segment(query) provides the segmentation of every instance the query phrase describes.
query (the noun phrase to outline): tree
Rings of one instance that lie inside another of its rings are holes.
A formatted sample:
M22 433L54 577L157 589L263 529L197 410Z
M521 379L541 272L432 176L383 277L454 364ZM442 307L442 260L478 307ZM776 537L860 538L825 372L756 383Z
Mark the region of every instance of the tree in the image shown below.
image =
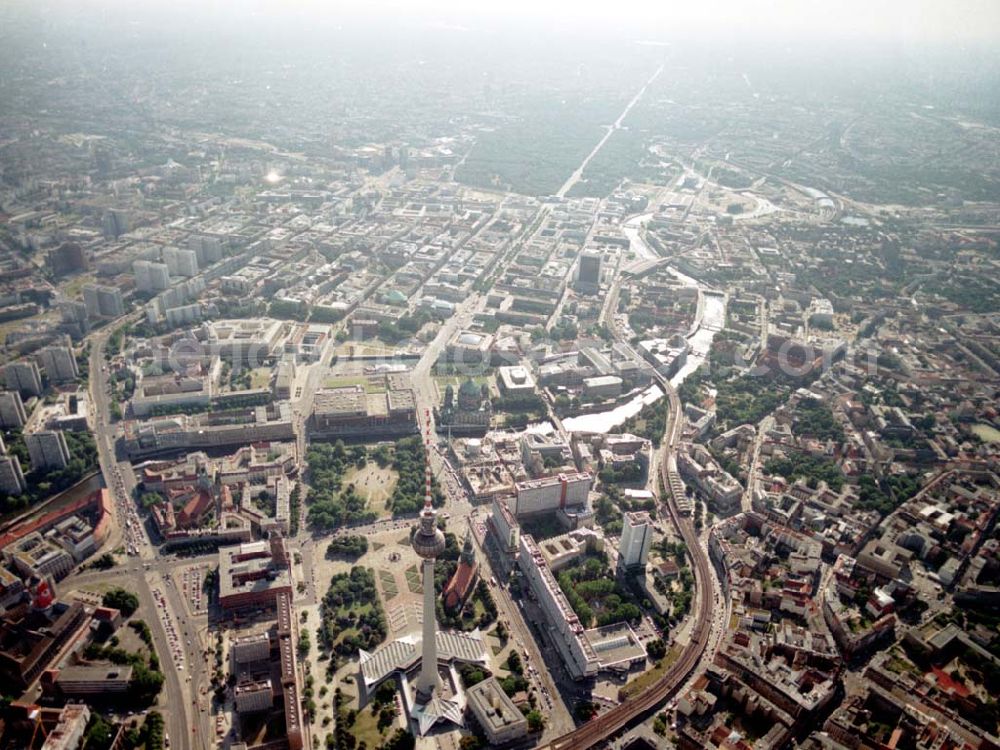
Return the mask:
M577 719L583 722L589 721L593 716L597 714L598 706L593 702L585 700L581 700L574 706L574 713Z
M336 558L340 557L355 560L367 552L368 548L368 541L367 537L360 535L349 535L334 538L327 547L327 558Z
M144 492L139 499L143 508L148 509L153 506L158 505L164 502L164 497L160 494L156 492Z
M111 742L114 738L115 726L107 721L98 713L92 714L85 733L84 740L84 746L89 750L106 750L111 747Z
M532 709L524 716L527 719L529 731L533 732L537 732L542 730L545 724L545 720L542 714L536 709Z
M382 746L382 750L412 750L415 746L415 739L410 733L400 727Z
M397 689L397 685L394 679L388 679L379 685L375 692L375 700L378 704L385 705L393 703Z
M655 661L664 658L667 650L666 645L662 639L656 639L649 642L646 649L648 656Z
M512 674L519 675L523 674L523 668L520 656L516 650L512 650L509 655L507 661L507 668Z
M136 594L119 587L117 587L105 593L102 599L102 604L107 607L118 609L125 618L129 617L139 608L139 600Z
M105 553L93 561L92 565L95 569L102 570L107 570L115 566L115 559L111 553Z

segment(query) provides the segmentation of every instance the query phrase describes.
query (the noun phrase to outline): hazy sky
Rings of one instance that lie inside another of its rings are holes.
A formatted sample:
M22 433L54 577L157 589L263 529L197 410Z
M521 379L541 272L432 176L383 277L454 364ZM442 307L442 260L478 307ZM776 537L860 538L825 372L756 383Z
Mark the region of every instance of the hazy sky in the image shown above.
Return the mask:
M532 31L587 30L631 33L661 39L711 31L724 35L803 36L837 39L881 37L908 44L978 41L1000 38L1000 0L466 0L18 0L37 14L100 11L139 16L149 12L186 17L191 23L248 17L287 17L338 23L357 18L378 19L383 22L483 30L491 27L526 22Z

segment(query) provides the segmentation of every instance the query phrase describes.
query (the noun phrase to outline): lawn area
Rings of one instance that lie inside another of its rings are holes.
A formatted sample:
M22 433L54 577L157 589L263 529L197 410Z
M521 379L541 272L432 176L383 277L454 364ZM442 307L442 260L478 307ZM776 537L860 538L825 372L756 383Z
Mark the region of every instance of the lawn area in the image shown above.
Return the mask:
M86 284L94 281L94 274L82 273L77 275L65 283L62 287L62 291L65 296L72 298L79 297L82 293L82 287Z
M381 468L375 461L368 461L364 468L359 469L353 466L346 471L343 480L343 486L353 484L358 495L365 499L367 509L376 513L381 517L387 518L391 516L391 511L387 506L387 502L391 496L399 478L398 473L390 467Z
M271 376L271 368L265 367L253 369L250 374L250 388L253 389L265 388L269 387Z
M367 393L384 393L385 389L384 384L372 384L367 376L363 375L345 375L343 376L331 376L325 379L324 383L324 387L329 388L340 388L361 385Z
M466 380L466 376L444 375L436 375L432 378L437 384L442 393L447 385L451 384L457 391L458 387ZM471 376L471 378L476 385L480 387L483 383L492 384L492 377L488 375Z
M368 603L338 609L333 616L334 618L347 616L352 612L359 617L370 613L373 608L372 604ZM353 636L359 636L361 632L360 627L348 626L339 631L331 642L331 649L335 649L339 645L346 639Z
M405 575L408 587L412 594L422 594L423 590L420 573L418 568L415 564L406 569Z
M620 689L619 696L621 700L625 700L647 690L659 680L670 666L679 658L681 651L675 643L658 665L644 673Z
M367 356L390 355L395 353L396 347L379 341L376 338L362 343L348 341L337 347L336 352L338 356Z
M381 732L377 727L378 716L371 713L370 705L358 711L354 724L350 728L350 732L356 737L359 747L362 743L369 748L376 748L381 747L388 734L395 731L395 723L386 728L386 733Z
M398 588L394 576L390 571L384 570L379 570L378 573L380 582L385 599L388 601L398 595Z

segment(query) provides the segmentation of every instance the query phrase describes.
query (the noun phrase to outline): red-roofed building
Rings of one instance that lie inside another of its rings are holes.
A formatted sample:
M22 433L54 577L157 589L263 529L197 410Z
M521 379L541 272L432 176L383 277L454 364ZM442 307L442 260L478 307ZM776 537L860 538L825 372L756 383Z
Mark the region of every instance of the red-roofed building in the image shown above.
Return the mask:
M177 514L177 525L181 528L187 528L198 523L203 514L214 504L214 498L211 492L204 490L199 490L195 496L185 504L184 508Z
M0 550L35 532L44 533L71 516L83 513L93 514L95 522L95 538L99 544L104 541L108 528L108 519L110 515L111 495L107 489L100 489L71 503L62 506L55 510L16 525L0 537Z
M452 611L456 611L462 607L474 588L478 578L478 564L475 558L470 536L466 536L459 564L454 574L445 588L443 594L445 607Z

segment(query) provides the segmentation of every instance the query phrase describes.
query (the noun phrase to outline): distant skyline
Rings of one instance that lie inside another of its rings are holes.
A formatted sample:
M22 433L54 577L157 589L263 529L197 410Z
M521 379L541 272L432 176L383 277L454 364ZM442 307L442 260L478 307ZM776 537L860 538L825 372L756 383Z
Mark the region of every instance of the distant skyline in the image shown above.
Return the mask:
M15 4L45 20L51 20L51 14L112 13L119 19L141 19L148 15L196 23L236 22L255 18L301 20L338 24L373 20L439 29L479 31L525 23L525 30L553 33L596 31L611 34L636 34L638 40L663 41L696 33L726 36L801 37L847 40L887 39L897 44L912 45L992 41L1000 38L1000 3L995 0L842 0L700 0L693 2L670 0L619 0L613 4L602 0L510 0L474 3L459 0L203 0L47 0L15 0Z

